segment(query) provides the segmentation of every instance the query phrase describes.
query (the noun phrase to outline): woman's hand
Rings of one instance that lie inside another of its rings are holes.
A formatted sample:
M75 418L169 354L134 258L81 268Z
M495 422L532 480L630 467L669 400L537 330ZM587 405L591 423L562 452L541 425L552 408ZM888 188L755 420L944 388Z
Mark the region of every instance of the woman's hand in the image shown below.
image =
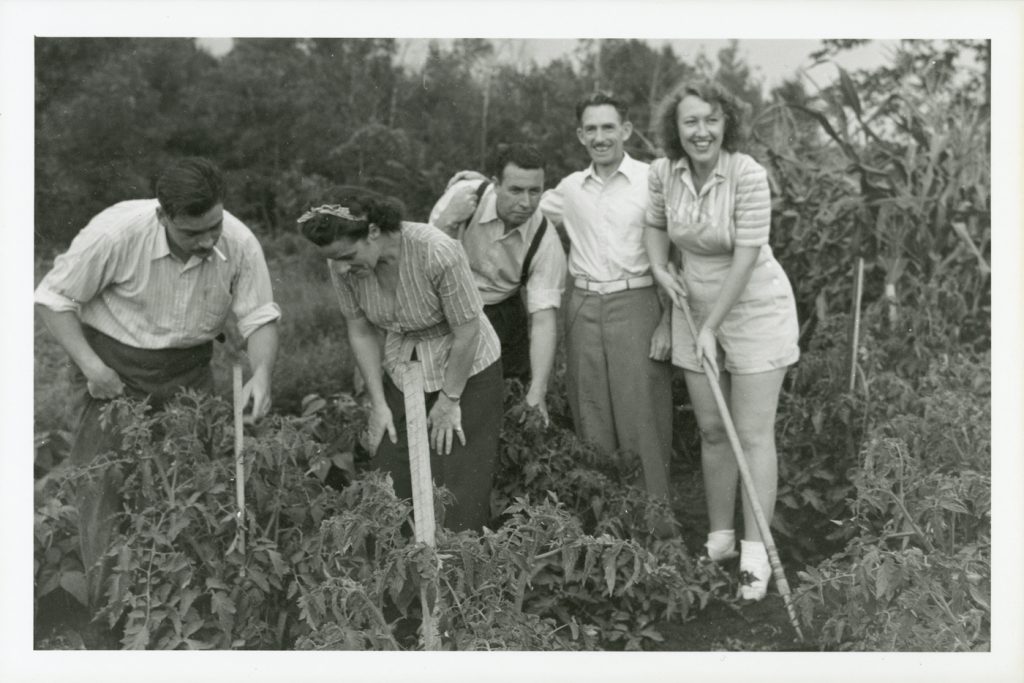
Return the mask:
M450 400L444 393L440 393L427 416L427 425L430 430L430 443L438 453L449 455L454 444L455 437L457 437L462 445L466 445L465 435L461 423L461 409L458 402Z
M452 196L437 220L438 227L453 236L456 227L465 221L471 218L477 207L476 190L472 186L466 185L453 192Z
M719 372L717 364L717 339L713 331L707 327L701 327L696 342L696 352L699 359L704 360L706 359L712 371L714 380L718 381Z
M657 283L666 293L670 298L674 306L682 308L688 295L682 277L681 273L674 264L670 263L666 265L652 265L652 273Z
M386 431L392 443L397 443L397 433L394 425L392 413L386 404L374 405L371 409L367 429L367 451L373 456L376 452L385 432Z
M456 173L448 182L445 189L446 191L458 182L465 180L487 180L486 176L476 171L468 170L463 170Z

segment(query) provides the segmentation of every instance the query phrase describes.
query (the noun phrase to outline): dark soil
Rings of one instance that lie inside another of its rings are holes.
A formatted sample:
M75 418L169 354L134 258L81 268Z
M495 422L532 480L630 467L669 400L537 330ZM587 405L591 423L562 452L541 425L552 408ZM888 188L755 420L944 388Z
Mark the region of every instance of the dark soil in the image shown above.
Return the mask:
M682 624L674 623L661 624L660 629L666 640L653 648L660 651L791 651L818 650L811 641L801 643L797 638L794 628L789 622L782 598L777 594L771 593L762 601L739 606L721 601L713 601L692 619Z
M755 603L734 599L738 581L738 560L724 563L723 568L732 579L728 595L710 601L704 609L694 613L685 623L667 622L658 625L665 640L653 649L663 651L789 651L818 650L812 634L804 633L805 641L801 643L786 611L784 602L773 581L765 600ZM677 410L675 453L672 464L673 511L681 526L681 534L690 552L697 556L701 555L708 528L705 498L699 460L699 446L691 414L681 405ZM798 567L783 564L791 587ZM737 508L737 520L743 518Z

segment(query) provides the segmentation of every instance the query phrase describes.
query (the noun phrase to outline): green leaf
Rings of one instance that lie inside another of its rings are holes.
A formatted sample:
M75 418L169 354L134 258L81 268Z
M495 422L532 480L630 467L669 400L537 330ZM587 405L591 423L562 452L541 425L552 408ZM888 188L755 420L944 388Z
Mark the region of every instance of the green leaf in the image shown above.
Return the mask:
M855 85L846 70L837 65L840 78L840 88L844 103L852 109L856 114L859 120L862 116L862 112L861 103Z
M221 580L215 577L208 577L205 582L207 589L212 589L229 590L229 586Z
M80 571L69 571L60 575L60 586L66 591L76 598L82 605L88 605L87 592L87 583L84 574Z
M265 593L269 593L270 589L266 576L263 572L251 568L248 572L248 577Z
M977 603L987 611L992 611L989 602L989 596L982 591L979 587L972 584L968 584L968 590L972 598Z
M236 607L233 600L225 593L221 591L216 591L211 594L211 607L213 612L224 622L229 622L232 616L236 611Z
M60 584L60 574L56 571L51 571L46 573L42 579L38 583L36 591L36 596L39 597L48 594L57 588Z
M883 600L887 598L890 586L890 580L889 573L887 570L888 565L884 565L876 572L875 583L875 598L879 600Z
M839 144L848 157L853 160L858 160L859 157L849 144L839 135L828 120L822 113L801 105L789 104L788 106L794 109L810 116L818 122L829 136Z
M608 549L605 553L604 558L604 577L607 593L610 596L614 594L614 587L616 582L617 570L617 557L622 548L622 544L616 544Z
M197 650L203 650L215 648L215 643L208 643L198 640L185 638L183 642L187 647L188 649Z
M181 615L187 614L193 602L200 594L199 590L193 587L188 587L182 590L179 608Z
M150 635L148 627L143 623L135 632L130 635L126 633L125 649L135 649L139 650L146 649L150 641Z

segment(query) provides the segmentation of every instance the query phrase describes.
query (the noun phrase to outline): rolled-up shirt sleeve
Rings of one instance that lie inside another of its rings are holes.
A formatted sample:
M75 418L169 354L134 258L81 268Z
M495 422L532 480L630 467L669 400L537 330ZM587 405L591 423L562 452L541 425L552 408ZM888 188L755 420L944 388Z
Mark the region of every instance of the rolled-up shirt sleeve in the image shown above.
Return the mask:
M435 284L444 315L449 325L455 327L469 322L478 317L483 309L483 304L475 284L467 255L459 243L453 240L447 240L442 243L435 244L432 250L433 271L434 275L431 279Z
M466 187L471 187L478 188L481 181L477 180L461 180L452 185L441 197L436 203L432 209L429 218L429 224L441 230L450 236L457 237L453 228L457 228L458 224L451 226L440 225L439 220L456 193Z
M532 262L526 287L526 311L531 314L541 310L559 308L564 290L567 271L566 259L555 231L549 227L546 231Z
M667 229L665 206L664 177L669 167L666 159L659 159L652 163L648 175L648 200L645 215L645 226L663 230Z
M545 191L542 195L539 207L543 215L551 222L557 225L562 225L564 220L564 195L562 187L567 180L563 179L556 188Z
M355 292L350 284L345 277L338 273L332 260L327 260L327 266L329 274L343 317L347 320L365 317L365 313L360 306Z
M239 332L243 338L247 338L258 328L281 317L281 309L273 300L272 286L268 268L261 247L254 237L243 242L242 259L234 289L231 307L236 317Z
M105 235L84 229L73 240L67 251L56 258L53 267L36 288L33 301L57 312L70 311L78 312L82 304L90 301L114 279L117 257L114 242Z

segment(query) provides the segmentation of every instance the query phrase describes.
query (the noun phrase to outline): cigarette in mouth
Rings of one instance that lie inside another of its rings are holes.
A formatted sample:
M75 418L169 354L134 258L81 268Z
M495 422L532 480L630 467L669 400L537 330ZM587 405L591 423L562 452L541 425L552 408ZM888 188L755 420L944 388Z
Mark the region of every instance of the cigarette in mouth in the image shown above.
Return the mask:
M227 260L226 256L215 246L213 246L212 249L221 260L226 262Z

